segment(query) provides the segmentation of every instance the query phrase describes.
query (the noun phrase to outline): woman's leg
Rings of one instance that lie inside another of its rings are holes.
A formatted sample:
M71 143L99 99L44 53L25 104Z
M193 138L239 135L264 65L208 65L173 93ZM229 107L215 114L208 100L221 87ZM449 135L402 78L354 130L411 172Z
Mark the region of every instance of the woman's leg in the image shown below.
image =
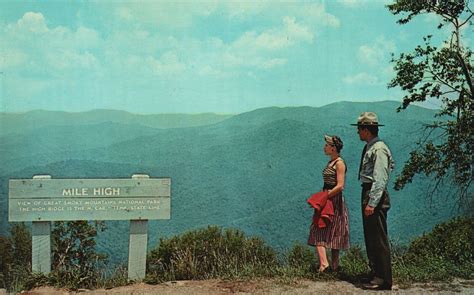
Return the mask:
M335 272L339 267L339 253L340 253L339 249L331 249L331 260L332 268Z
M317 246L317 251L319 258L319 264L320 262L319 271L321 272L325 270L329 265L326 254L326 248L323 246Z

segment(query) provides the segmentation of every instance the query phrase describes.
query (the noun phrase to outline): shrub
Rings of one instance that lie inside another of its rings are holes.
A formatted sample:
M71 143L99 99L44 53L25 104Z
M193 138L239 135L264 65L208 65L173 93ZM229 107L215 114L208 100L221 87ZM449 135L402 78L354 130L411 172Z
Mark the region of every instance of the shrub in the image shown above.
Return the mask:
M18 291L24 288L27 280L31 274L31 234L24 223L14 223L10 229L10 237L0 237L0 287L13 291Z
M0 288L8 288L10 284L10 269L13 264L12 250L12 246L10 241L11 240L6 237L0 236Z
M442 280L445 281L452 279L453 277L472 278L474 271L474 218L456 218L436 226L433 231L414 240L409 246L405 253L394 259L394 273L402 282Z
M81 288L90 288L96 285L101 276L99 269L105 267L106 258L106 254L97 253L95 249L95 237L98 231L106 230L103 222L73 221L67 222L59 221L54 223L54 227L52 231L53 265L53 270L50 275L51 281L60 286L74 289Z
M148 282L157 282L167 280L221 278L266 275L277 266L276 252L259 238L254 237L246 238L243 232L233 229L224 230L214 225L207 228L190 231L180 236L176 236L169 239L161 239L158 247L149 253L148 262Z
M422 236L414 240L410 245L407 252L407 257L416 260L422 260L426 257L434 255L453 262L453 263L461 265L472 261L474 257L474 219L460 218L456 218L445 223L439 224L435 227L431 233Z
M288 266L295 269L300 269L306 272L313 272L316 270L315 263L315 255L311 248L305 245L299 243L295 243L288 253Z
M341 278L351 281L358 281L362 277L366 275L369 271L368 264L366 257L363 251L360 246L353 246L345 252L342 256L340 260L341 270L342 268Z

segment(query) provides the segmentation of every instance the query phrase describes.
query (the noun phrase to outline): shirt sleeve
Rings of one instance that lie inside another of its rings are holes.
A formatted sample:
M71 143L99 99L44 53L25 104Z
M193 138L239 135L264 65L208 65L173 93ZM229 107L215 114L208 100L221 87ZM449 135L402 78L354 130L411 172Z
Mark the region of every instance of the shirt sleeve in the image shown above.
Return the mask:
M378 148L375 152L375 161L373 173L373 181L371 189L369 193L369 200L368 205L372 207L376 207L380 201L387 184L389 175L389 156L386 151L382 148Z

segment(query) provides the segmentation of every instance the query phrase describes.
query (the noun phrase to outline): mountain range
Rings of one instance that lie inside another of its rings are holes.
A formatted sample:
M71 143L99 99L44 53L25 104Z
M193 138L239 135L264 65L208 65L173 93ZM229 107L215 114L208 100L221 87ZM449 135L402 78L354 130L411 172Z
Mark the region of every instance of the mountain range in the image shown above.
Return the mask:
M407 159L411 150L415 149L424 125L432 121L435 111L415 106L397 113L398 102L386 101L368 103L340 102L320 107L270 107L234 115L218 115L214 114L190 115L183 114L141 115L118 111L102 110L80 113L37 111L20 114L0 113L0 213L0 234L6 234L8 227L8 178L29 178L37 174L48 174L55 178L128 178L135 173L145 173L153 177L172 177L172 203L171 220L149 221L149 249L156 247L159 239L209 225L239 228L248 234L262 237L272 246L280 250L286 249L296 242L306 243L312 212L306 202L307 197L322 187L322 171L328 160L323 152L324 134L339 135L345 144L342 153L348 167L344 194L350 217L351 243L360 244L363 240L360 212L360 187L356 178L363 143L359 140L355 127L351 126L362 111L375 111L385 126L380 129L380 136L391 148L397 166L391 177L390 192L393 206L389 213L389 230L391 239L397 244L404 244L441 222L456 214L454 205L442 194L429 198L431 181L424 177L418 177L402 191L393 191L393 181ZM127 258L129 222L123 221L107 221L108 229L98 236L99 250L108 253L112 263L125 263Z

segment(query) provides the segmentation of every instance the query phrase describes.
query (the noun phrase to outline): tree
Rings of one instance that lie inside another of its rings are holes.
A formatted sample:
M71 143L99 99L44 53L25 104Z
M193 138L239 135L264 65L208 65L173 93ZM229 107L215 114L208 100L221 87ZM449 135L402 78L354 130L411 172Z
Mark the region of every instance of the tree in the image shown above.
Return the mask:
M419 147L411 153L401 172L397 177L395 184L395 189L399 190L412 181L416 174L424 174L435 179L434 191L438 189L444 181L449 180L458 187L454 195L459 205L466 204L472 208L473 202L472 184L473 170L474 121L473 116L474 89L472 72L473 68L472 51L465 43L463 32L472 32L473 11L469 6L469 0L397 0L392 4L386 6L395 15L402 15L398 21L401 25L408 23L417 16L425 14L433 14L439 17L438 35L442 37L445 28L449 28L450 34L439 46L432 45L434 37L430 35L423 37L424 44L416 47L413 52L401 54L397 57L392 55L396 77L388 83L388 88L399 87L407 93L403 98L403 102L397 111L403 110L413 103L433 99L438 100L441 106L435 117L435 121L425 127L424 133L418 142Z

